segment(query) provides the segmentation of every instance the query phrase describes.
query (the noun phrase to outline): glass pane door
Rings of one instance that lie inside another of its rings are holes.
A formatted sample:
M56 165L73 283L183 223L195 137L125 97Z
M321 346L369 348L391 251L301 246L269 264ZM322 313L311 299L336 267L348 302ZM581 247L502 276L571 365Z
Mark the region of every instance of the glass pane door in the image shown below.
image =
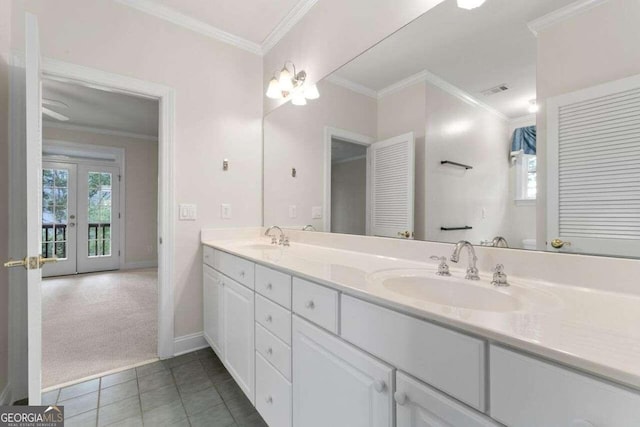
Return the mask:
M78 272L82 273L86 272L116 269L119 267L119 178L119 169L114 167L86 165L80 165L78 170L79 190L79 241Z
M43 276L74 274L76 270L76 235L75 231L76 207L76 166L72 164L44 162L42 173L42 222L41 245L42 256L48 258L57 257L59 261L54 264L46 264L43 269Z

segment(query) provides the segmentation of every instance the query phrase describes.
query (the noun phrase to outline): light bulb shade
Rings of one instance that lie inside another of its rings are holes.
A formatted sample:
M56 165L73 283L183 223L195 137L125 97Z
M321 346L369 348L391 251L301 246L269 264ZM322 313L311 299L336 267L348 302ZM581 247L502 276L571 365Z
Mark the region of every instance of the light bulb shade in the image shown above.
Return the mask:
M459 8L470 10L478 7L482 5L485 1L486 0L457 0L457 4Z
M288 92L292 90L294 86L293 87L292 77L286 66L282 69L278 81L281 91Z
M274 77L270 80L266 94L267 97L271 99L280 99L283 97L282 92L279 86L279 84L275 77Z
M303 106L307 104L307 101L305 97L302 93L298 93L294 95L291 100L292 104L298 106Z
M313 100L318 99L320 96L319 92L316 85L314 84L304 89L304 96L306 99Z
M536 113L539 111L539 107L535 101L534 101L530 103L528 110L531 113Z

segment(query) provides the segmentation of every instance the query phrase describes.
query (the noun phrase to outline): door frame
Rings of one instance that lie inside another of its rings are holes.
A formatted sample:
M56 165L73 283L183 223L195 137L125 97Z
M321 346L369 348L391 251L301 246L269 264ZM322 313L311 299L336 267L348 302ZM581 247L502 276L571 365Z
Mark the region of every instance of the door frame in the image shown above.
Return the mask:
M328 126L324 126L324 190L323 223L323 232L331 233L331 187L332 159L332 139L335 138L348 142L369 147L373 143L375 142L375 138L360 134L350 131ZM370 235L370 201L369 150L367 150L367 156L366 160L367 164L366 173L366 234Z
M174 177L175 90L171 87L105 71L43 57L41 65L42 78L46 78L87 85L127 94L159 100L159 127L158 146L159 150L158 185L158 346L157 353L160 358L168 358L174 356L174 293L175 217L174 208L175 204ZM26 396L28 391L27 376L27 360L28 350L26 341L22 336L26 322L26 310L11 310L9 318L10 331L9 380L13 399ZM10 139L9 156L12 165L21 155L18 144L24 140L24 130L13 124L21 123L24 116L24 104L20 97L21 85L20 74L25 65L24 54L14 52L11 57L10 100ZM25 213L20 211L20 205L14 202L21 196L10 191L9 214L9 230L20 230L19 224L24 224ZM17 307L26 306L26 301L20 293L10 291L24 285L21 281L21 276L9 273L10 304ZM19 237L12 233L9 239L10 255L16 245ZM16 177L18 171L10 167L9 174L10 182Z

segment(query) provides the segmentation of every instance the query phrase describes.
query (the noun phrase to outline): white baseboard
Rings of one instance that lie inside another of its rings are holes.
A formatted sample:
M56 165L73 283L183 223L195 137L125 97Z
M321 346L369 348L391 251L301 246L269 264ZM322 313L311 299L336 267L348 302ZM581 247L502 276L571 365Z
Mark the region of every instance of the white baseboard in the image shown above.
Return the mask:
M176 356L187 353L204 348L209 347L209 345L204 337L203 332L199 332L197 333L176 337L174 341L174 355Z
M146 261L132 262L126 263L122 265L121 270L141 269L148 268L155 268L159 267L157 261L153 260L154 261Z
M4 388L0 394L0 406L9 405L12 403L11 400L11 388L9 383L7 383Z

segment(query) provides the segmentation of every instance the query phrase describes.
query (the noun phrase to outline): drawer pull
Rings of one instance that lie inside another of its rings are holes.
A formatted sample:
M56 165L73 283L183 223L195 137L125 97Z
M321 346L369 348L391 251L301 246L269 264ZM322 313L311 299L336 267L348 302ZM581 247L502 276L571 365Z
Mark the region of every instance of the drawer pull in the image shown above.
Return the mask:
M267 315L265 318L265 321L271 323L272 321L272 317L271 315Z
M312 301L314 300L309 300L311 301L306 302L305 307L309 309L314 309L315 305L316 304Z
M273 350L270 346L269 348L267 348L266 352L268 355L272 355L273 354Z
M241 270L239 274L240 276L240 277L244 278L245 276L245 272L243 269L242 272Z
M583 420L579 419L577 420L573 420L570 425L572 427L596 427L595 424L592 423L586 420Z
M373 385L375 390L379 393L381 393L385 390L386 386L385 382L382 380L376 380Z
M268 283L266 286L267 291L268 290L271 290L273 287L272 283Z
M400 405L404 405L408 400L406 393L398 391L397 390L394 394L394 398L397 404Z
M269 396L265 398L265 402L268 404L272 404L273 402L273 398L270 396Z

